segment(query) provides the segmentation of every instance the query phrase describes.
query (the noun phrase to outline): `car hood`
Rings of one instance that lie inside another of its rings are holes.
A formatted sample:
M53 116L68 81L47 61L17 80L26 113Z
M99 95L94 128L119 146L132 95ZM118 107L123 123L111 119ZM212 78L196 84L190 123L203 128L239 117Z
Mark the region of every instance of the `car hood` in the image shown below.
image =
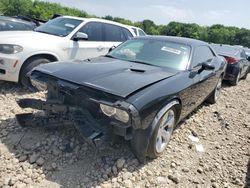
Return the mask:
M112 94L125 98L135 92L152 84L172 76L177 73L164 68L142 64L130 62L103 57L93 59L89 62L87 61L75 62L62 62L52 63L41 65L34 69L34 71L38 71L50 75L54 77L74 83L93 88Z
M56 35L51 35L43 33L32 31L2 31L0 35L0 42L6 41L7 43L12 42L16 43L20 41L25 41L23 42L31 41L35 42L39 41L48 40L46 41L52 40L59 39L63 37L54 36Z

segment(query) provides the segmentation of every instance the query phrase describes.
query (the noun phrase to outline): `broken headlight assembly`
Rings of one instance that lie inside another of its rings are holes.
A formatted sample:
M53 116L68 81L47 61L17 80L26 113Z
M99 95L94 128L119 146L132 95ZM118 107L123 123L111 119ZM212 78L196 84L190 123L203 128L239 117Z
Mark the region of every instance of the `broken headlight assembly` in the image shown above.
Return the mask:
M127 123L129 120L129 115L125 110L121 110L121 109L110 106L104 104L100 104L101 111L106 115L106 116L115 118L115 119L120 121L124 123Z
M45 82L38 80L34 78L29 79L31 80L31 83L37 90L42 91L48 90L47 89L47 84Z

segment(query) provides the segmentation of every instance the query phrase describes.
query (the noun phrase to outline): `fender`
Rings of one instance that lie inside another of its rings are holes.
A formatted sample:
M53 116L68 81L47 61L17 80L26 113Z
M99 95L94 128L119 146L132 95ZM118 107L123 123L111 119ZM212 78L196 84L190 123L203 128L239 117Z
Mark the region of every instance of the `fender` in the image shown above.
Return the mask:
M133 138L131 141L133 151L141 163L145 163L150 139L148 138L151 138L157 125L157 124L162 116L172 107L180 104L177 100L173 100L161 109L156 115L153 121L150 126L146 129L145 130L141 129L134 131ZM137 152L140 151L139 153Z

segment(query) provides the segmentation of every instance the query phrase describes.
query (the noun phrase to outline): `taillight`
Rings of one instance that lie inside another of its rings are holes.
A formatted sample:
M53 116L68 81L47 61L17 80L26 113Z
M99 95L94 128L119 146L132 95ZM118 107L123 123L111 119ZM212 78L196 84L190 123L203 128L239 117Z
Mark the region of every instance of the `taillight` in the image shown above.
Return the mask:
M239 59L232 57L225 57L225 58L229 64L234 64L238 62L239 60Z

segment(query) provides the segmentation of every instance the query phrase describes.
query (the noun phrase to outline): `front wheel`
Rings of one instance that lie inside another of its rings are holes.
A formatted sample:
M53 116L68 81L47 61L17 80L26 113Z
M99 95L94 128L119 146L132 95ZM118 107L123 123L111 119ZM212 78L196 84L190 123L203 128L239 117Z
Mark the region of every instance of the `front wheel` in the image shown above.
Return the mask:
M27 73L29 72L35 67L41 64L49 63L51 61L45 58L37 57L35 58L33 58L29 60L25 63L21 69L20 74L19 80L22 85L26 88L33 88L33 87L29 78L28 76L27 78Z
M176 121L176 111L175 107L173 107L166 111L166 112L159 120L152 136L150 139L148 151L147 155L151 158L155 158L159 156L163 153L167 146L169 142L175 127Z

